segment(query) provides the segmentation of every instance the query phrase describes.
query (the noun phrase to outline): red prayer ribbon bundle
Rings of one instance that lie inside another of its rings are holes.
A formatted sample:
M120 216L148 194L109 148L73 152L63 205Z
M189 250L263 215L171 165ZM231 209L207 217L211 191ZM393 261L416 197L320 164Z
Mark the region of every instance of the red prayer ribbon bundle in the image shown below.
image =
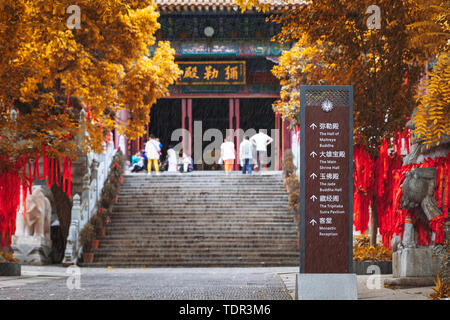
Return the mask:
M353 151L354 157L354 163L353 180L354 184L353 195L353 221L356 231L363 233L367 231L369 219L369 208L371 203L372 181L374 162L364 146L356 144Z
M389 248L393 234L403 235L405 219L409 210L401 209L402 186L407 172L420 167L436 167L436 180L435 195L438 207L442 210L443 214L430 221L429 226L422 223L420 219L416 219L413 210L409 211L412 217L417 231L417 244L424 246L431 244L431 230L435 235L434 243L442 244L444 240L444 233L443 226L448 217L450 190L450 155L434 159L427 159L422 163L402 166L401 151L403 142L408 152L410 141L409 130L396 134L394 141L394 147L395 155L388 156L388 144L384 139L380 147L380 154L377 160L373 161L366 149L361 145L354 145L354 170L353 175L354 185L353 208L353 218L355 229L363 233L367 231L371 204L370 194L374 193L376 198L377 222L384 246Z
M39 154L35 153L34 170L32 167L30 160L27 156L21 156L18 161L13 162L8 156L4 157L0 157L0 163L6 170L0 173L0 219L1 247L11 246L11 237L15 234L16 219L16 215L20 207L21 201L26 214L26 203L27 195L31 194L33 181L46 179L50 189L55 184L60 187L60 177L62 177L62 188L69 198L71 198L71 179L72 163L69 158L64 157L59 161L54 158L48 158L45 146L44 145L42 154L43 160L43 176L40 175L39 164ZM62 169L58 166L62 163ZM22 200L20 196L22 193Z

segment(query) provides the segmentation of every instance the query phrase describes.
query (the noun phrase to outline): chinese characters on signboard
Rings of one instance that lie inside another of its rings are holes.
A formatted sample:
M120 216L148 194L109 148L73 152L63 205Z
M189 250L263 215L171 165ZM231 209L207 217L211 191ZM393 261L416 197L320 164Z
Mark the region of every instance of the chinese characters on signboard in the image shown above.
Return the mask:
M246 65L245 61L214 61L188 62L182 61L177 63L179 67L183 72L183 73L176 85L193 85L198 84L205 85L228 84L226 85L235 84L246 84Z

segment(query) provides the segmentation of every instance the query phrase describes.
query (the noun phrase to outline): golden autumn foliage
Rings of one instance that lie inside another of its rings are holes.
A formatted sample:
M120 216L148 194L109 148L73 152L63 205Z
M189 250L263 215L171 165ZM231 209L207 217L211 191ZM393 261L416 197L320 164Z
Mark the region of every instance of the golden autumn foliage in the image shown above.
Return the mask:
M370 237L367 235L361 235L355 236L355 240L353 247L353 261L366 261L368 260L373 261L392 261L392 251L380 244L376 244L375 246L370 246Z
M354 85L354 134L356 141L367 146L374 157L378 156L379 146L383 138L390 138L399 130L403 131L406 122L416 105L415 95L418 83L431 50L424 50L419 46L413 46L411 39L416 35L409 27L424 18L415 0L388 0L376 3L370 0L353 1L349 0L324 0L322 1L304 1L305 5L296 9L283 10L272 14L271 20L281 25L281 31L274 39L282 43L294 43L292 49L284 52L279 64L273 71L282 83L281 99L274 105L274 109L288 119L294 120L298 113L298 94L293 87L305 84ZM380 7L380 29L369 29L367 22L374 12L365 12L374 3ZM242 9L257 8L266 8L272 1L244 0L236 0Z
M442 139L444 135L450 136L450 55L447 51L439 55L436 65L430 74L430 78L426 82L426 93L419 98L419 105L417 111L414 116L415 132L416 137L428 146L439 143Z
M429 298L433 300L439 300L450 297L450 283L441 280L439 275L437 275L436 278L435 283L435 287L432 288L433 292L429 295Z
M418 9L421 19L409 26L413 35L411 38L411 46L415 46L420 47L431 55L437 54L437 63L422 87L425 92L424 94L420 91L418 95L418 109L414 116L415 130L415 136L427 146L439 144L444 135L450 135L450 56L449 52L450 48L450 2L442 0L430 0L418 3Z
M157 99L168 94L168 86L173 83L181 73L174 61L174 51L167 42L160 42L153 56L149 58L149 47L155 43L154 33L161 27L157 21L159 15L153 0L107 0L103 1L91 0L72 1L68 0L40 1L12 0L1 0L0 6L0 155L15 158L22 154L33 154L41 151L43 145L47 146L49 154L55 156L66 155L73 156L79 149L101 151L105 133L119 125L131 139L143 133L143 128L149 121L150 108ZM67 8L74 4L80 7L80 29L69 29L67 23L70 13L66 13ZM128 123L122 124L116 115L123 109L129 110L131 117ZM82 106L88 106L90 116L79 118ZM80 133L81 128L85 128L89 136L82 135L81 140L76 143L74 138ZM14 120L10 114L17 111L19 116Z
M321 54L320 46L320 42L316 45L310 46L307 42L305 35L289 50L283 52L278 64L273 67L272 72L280 81L281 88L280 93L280 99L273 104L273 110L281 115L282 119L290 121L293 124L297 124L300 105L300 98L299 89L300 85L309 84L321 84L321 79L323 67L318 58Z
M0 251L0 257L1 257L7 262L13 262L13 263L17 262L15 258L13 256L13 252L8 252Z

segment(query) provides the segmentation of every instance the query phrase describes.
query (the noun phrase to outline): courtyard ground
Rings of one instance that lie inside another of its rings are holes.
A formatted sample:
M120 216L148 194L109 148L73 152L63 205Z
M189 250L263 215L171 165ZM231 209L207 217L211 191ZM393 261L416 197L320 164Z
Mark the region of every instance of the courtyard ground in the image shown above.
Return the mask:
M155 268L130 269L110 268L89 268L71 269L55 266L36 267L28 266L22 266L22 277L0 277L0 300L15 300L19 299L44 300L94 300L99 299L166 300L289 300L293 298L295 287L295 272L299 269L294 267L278 268ZM358 299L383 300L426 300L428 295L432 291L431 287L402 289L392 290L382 286L376 289L369 289L367 285L368 276L358 276ZM389 276L382 275L381 280Z

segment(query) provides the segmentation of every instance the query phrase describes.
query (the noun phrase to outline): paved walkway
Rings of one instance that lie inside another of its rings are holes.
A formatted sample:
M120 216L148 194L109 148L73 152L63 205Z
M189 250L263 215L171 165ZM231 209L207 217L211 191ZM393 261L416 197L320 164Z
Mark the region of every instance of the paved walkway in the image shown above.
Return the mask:
M30 299L35 300L80 300L111 299L184 300L289 300L294 298L296 267L276 268L170 268L140 269L90 268L70 269L54 266L38 267L22 266L22 277L0 277L0 300ZM381 285L378 289L369 289L367 284L368 276L358 276L358 299L385 300L425 300L432 291L431 287L402 289L393 290L385 288ZM76 275L77 270L81 271L80 278ZM389 275L382 275L381 280L386 279Z
M384 279L392 277L392 275L380 275L379 282L375 282L370 275L357 275L358 299L361 300L429 300L428 295L433 292L432 287L409 288L399 289L390 289L384 287ZM279 275L285 284L289 294L293 300L295 297L295 281L296 277L295 272L280 273Z
M99 299L129 299L200 300L262 300L287 300L291 299L278 273L292 271L292 268L168 268L146 269L131 269L81 268L80 289L69 289L67 283L72 287L76 282L76 277L70 278L67 269L59 267L38 267L22 266L22 277L8 280L4 277L0 277L0 300L10 299L59 300L86 299L90 300Z

